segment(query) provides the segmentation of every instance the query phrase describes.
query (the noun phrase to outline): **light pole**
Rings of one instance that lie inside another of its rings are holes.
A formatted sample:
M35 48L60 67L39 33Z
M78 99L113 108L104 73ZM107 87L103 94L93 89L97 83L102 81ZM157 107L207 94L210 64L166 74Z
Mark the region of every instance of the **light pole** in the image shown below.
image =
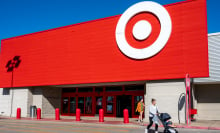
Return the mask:
M14 56L14 58L13 59L8 61L6 65L7 71L8 72L12 72L11 84L12 94L11 103L11 107L10 118L12 116L12 112L13 100L13 94L14 96L13 87L14 71L14 68L18 68L21 62L20 57L21 56Z

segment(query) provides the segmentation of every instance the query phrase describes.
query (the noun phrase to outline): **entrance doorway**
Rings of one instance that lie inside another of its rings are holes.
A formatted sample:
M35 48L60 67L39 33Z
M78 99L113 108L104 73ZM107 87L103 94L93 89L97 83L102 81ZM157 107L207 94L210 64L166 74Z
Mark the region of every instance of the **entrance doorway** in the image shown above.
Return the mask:
M145 86L143 85L124 85L122 86L107 86L101 87L103 86L95 87L91 87L69 88L63 88L62 91L61 112L62 115L76 115L76 110L78 107L81 111L81 115L84 116L94 116L99 115L99 109L103 109L104 113L104 116L111 117L123 117L123 111L124 109L128 109L129 113L129 117L138 117L138 113L135 111L137 106L137 104L141 98L143 98L144 94L144 90Z
M92 97L78 97L78 107L81 111L81 114L88 115L88 114L92 114Z
M123 111L124 109L128 109L129 115L129 117L132 117L132 95L119 95L121 96L117 96L117 104L116 102L117 107L116 114L117 117L123 117Z

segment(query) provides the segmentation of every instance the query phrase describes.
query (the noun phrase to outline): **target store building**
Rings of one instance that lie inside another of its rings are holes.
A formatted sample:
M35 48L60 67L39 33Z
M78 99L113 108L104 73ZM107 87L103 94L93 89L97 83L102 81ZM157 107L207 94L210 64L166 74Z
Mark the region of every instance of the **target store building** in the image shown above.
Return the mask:
M206 0L188 0L163 6L157 3L146 1L134 4L123 13L119 15L77 24L70 25L34 33L1 40L0 67L0 85L2 92L0 99L0 115L9 116L16 116L16 108L20 107L22 111L22 117L29 117L30 113L30 106L34 105L42 109L42 117L54 117L55 108L60 108L61 115L74 116L77 108L81 109L81 115L86 116L96 116L100 108L104 108L104 115L111 117L123 117L123 109L128 108L130 117L139 117L135 111L138 101L143 98L147 107L145 109L145 117L148 117L148 108L151 98L156 98L161 112L168 112L173 117L173 121L178 121L185 122L185 106L179 109L179 100L182 94L186 93L185 80L185 75L189 74L190 78L196 78L209 77L208 46L206 4Z

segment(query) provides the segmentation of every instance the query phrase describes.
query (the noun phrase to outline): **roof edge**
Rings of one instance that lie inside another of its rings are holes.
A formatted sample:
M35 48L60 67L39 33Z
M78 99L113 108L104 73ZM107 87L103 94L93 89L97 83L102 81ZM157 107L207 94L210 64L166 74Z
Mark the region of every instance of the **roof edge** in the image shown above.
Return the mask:
M209 33L208 36L213 36L220 35L220 32L215 32L217 33Z

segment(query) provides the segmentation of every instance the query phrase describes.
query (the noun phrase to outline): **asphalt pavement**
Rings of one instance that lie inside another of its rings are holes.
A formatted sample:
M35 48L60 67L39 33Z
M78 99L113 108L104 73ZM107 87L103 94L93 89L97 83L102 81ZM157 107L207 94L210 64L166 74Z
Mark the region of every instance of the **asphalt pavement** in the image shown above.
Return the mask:
M132 126L120 124L112 125L114 124L106 124L88 123L70 122L50 121L26 120L6 119L0 119L0 133L144 133L145 126ZM220 133L220 130L194 129L190 129L178 128L177 130L181 133ZM149 132L150 133L154 133L153 127ZM164 128L159 128L160 133L162 133L163 129Z

